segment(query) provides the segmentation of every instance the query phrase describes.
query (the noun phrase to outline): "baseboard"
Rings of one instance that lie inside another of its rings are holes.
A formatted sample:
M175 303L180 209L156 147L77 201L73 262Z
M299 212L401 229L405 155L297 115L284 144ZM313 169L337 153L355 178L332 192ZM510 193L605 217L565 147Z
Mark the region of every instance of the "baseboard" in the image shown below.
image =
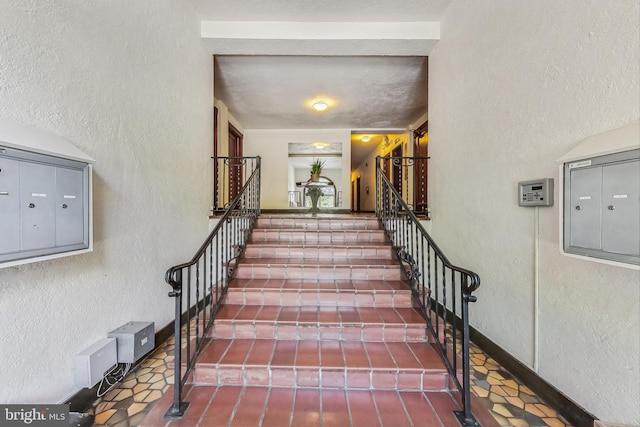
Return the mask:
M76 412L81 413L85 411L96 401L98 388L100 384L100 382L90 389L86 388L81 389L67 399L64 403L70 405L70 412ZM174 329L174 323L170 321L170 323L155 333L155 347L148 354L152 354L157 348L161 344L163 343L173 335ZM132 370L136 369L138 365L147 357L143 357L132 366Z
M532 370L474 328L470 326L470 337L472 341L486 353L494 359L510 373L514 375L536 394L541 397L563 417L574 426L579 427L593 427L596 418L549 383Z

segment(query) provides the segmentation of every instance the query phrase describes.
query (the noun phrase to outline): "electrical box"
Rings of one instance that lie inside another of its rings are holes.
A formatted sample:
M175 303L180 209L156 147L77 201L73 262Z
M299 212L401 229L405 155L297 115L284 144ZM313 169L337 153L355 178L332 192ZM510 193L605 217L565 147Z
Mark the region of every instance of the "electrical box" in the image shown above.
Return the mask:
M116 338L117 342L117 359L118 363L133 363L155 348L155 331L153 322L136 322L132 321L125 324L109 333L108 337Z
M91 159L62 139L0 120L0 237L0 268L80 253L92 251Z
M117 363L117 347L115 338L104 338L91 346L76 356L75 382L78 387L87 388L91 388L101 380Z
M523 181L518 183L519 192L518 199L519 206L529 207L540 206L553 206L553 194L554 190L552 178L543 178L535 180Z
M564 250L569 253L640 265L640 149L600 156L564 164Z

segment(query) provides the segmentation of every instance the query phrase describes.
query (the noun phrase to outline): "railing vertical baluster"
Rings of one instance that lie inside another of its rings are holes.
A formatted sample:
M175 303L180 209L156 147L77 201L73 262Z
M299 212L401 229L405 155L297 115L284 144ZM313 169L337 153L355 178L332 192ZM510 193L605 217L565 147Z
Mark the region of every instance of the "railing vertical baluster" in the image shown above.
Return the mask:
M438 343L440 343L440 323L439 300L439 295L438 272L438 260L434 258L434 288L435 296L434 300L435 300L434 306L435 312L435 319L436 325L435 329Z
M429 308L428 317L428 321L431 322L431 309L432 305L431 300L431 288L432 290L431 281L431 253L432 249L430 243L428 243L427 248L427 273L428 281L427 279L428 291L429 296L428 299ZM423 304L425 303L424 301Z
M442 307L443 329L443 348L445 357L448 357L447 336L448 321L447 320L447 294L446 271L447 270L443 262L442 273ZM455 359L455 355L453 355L453 359Z
M452 324L456 319L456 289L455 270L451 269L451 318ZM458 349L457 342L457 328L454 323L452 330L452 340L451 340L453 348L452 354L454 363L453 364L454 370L458 371L457 370L458 363L457 362L457 357L456 357Z
M190 266L187 271L187 314L186 335L186 361L190 360L191 340L191 330L189 322L191 318L191 286L192 276L191 272L192 270L192 266Z

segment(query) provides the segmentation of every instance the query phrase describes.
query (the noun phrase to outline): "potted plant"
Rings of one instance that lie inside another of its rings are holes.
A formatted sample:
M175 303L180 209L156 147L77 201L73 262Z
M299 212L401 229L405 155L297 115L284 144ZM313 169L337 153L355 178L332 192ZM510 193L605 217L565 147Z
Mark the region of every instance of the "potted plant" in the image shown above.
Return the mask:
M311 181L314 182L318 182L319 180L320 175L323 169L324 163L326 162L319 159L311 163Z

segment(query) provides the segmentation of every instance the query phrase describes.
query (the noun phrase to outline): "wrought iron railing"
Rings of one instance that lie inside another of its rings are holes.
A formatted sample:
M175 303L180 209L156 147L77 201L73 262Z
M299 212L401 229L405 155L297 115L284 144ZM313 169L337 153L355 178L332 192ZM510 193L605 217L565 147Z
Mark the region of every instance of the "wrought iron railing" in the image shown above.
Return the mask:
M169 268L165 275L165 280L172 288L169 296L175 298L175 312L174 331L175 337L174 378L174 401L164 418L181 418L189 404L182 401L182 390L194 366L198 355L204 344L232 277L235 264L242 254L251 231L260 212L260 157L233 159L246 164L252 164L254 169L248 171L249 175L247 180L200 248L190 261Z
M214 174L213 213L220 214L226 210L239 193L251 175L252 171L256 169L256 165L259 160L257 157L231 157L217 156L212 158L214 162L214 166L213 170Z
M381 166L382 157L378 157L376 163L376 213L393 245L411 287L414 301L421 310L434 341L441 355L453 382L461 395L463 410L454 412L462 426L472 426L479 425L471 413L470 392L469 327L469 315L468 304L477 300L472 293L480 286L480 279L477 273L452 265L421 224L416 216L389 179Z
M379 157L377 162L394 188L402 198L413 213L420 217L429 217L428 194L428 184L427 180L428 172L428 157Z

